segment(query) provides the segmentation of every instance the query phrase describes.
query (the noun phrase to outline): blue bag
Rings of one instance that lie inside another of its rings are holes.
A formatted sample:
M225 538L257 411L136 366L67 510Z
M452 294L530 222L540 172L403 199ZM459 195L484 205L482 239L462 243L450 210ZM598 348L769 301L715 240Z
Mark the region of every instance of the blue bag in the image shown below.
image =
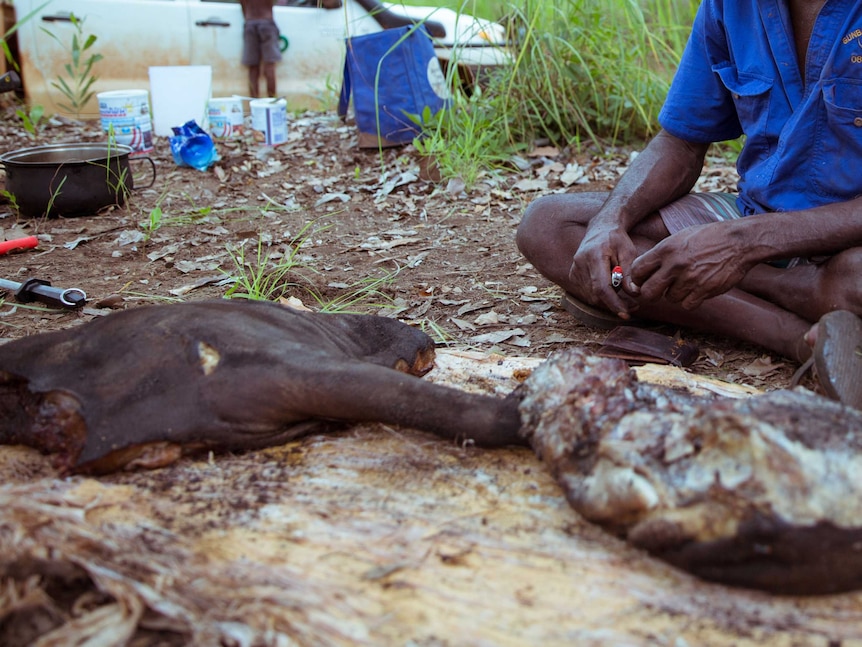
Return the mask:
M338 113L343 119L346 114L352 90L355 120L359 131L359 147L372 148L396 146L408 143L421 133L421 127L414 119L421 121L427 107L432 115L447 107L450 96L446 80L434 51L430 36L423 26L408 26L347 38L347 50Z
M193 119L180 126L171 128L174 134L168 138L173 159L177 165L191 167L205 172L213 162L220 160L211 136L202 129Z

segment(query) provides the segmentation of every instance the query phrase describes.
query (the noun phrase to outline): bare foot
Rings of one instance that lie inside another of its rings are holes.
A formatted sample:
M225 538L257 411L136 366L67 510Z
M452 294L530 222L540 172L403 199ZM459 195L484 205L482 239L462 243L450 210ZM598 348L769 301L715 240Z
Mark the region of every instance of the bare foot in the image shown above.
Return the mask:
M813 349L816 343L818 334L819 327L819 323L815 323L808 331L804 336L804 340L807 345Z

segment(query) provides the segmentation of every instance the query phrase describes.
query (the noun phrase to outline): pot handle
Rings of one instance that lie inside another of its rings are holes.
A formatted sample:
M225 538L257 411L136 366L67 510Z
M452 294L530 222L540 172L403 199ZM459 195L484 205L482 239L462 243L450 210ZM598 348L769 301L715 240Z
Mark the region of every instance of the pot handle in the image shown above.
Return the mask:
M156 167L154 161L148 156L139 157L129 158L129 163L137 162L141 162L146 161L150 163L152 171L152 177L149 184L145 186L133 186L133 190L144 189L152 187L155 182L156 178Z

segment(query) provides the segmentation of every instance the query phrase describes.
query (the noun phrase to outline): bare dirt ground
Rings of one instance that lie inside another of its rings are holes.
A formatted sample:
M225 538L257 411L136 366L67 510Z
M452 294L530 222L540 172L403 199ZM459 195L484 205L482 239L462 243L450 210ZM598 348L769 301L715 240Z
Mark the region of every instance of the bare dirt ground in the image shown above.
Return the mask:
M237 248L255 265L259 251L273 262L292 256L302 266L288 278L306 287L291 286L286 292L313 308L321 307L306 288L311 287L324 302L347 298L363 286L374 282L379 293L355 303L347 309L396 316L431 333L441 346L541 357L572 343L596 350L607 332L584 327L559 307L559 291L525 262L514 245L514 233L524 208L534 197L551 192L608 189L626 166L631 150L606 155L537 145L508 171L489 176L466 192L457 182L437 183L420 178L420 158L411 147L378 152L358 149L355 128L329 113L312 113L290 117L288 144L273 148L257 145L250 131L241 139L217 144L221 160L207 171L178 167L171 158L167 138L157 137L150 155L157 169L153 187L135 189L126 206L85 218L21 220L9 205L0 205L0 233L7 239L36 234L39 248L0 257L0 277L20 282L31 277L50 280L54 286L83 288L89 298L85 310L71 313L21 307L9 293L0 311L1 337L10 338L71 326L117 309L167 301L224 297L237 273ZM785 387L795 367L783 359L727 339L686 333L686 338L699 342L701 354L691 371L767 389ZM105 141L98 123L52 120L35 138L23 129L9 106L0 128L0 152L56 142ZM700 183L707 187L734 187L736 175L725 159L713 157ZM132 162L138 188L148 184L152 175L146 161ZM160 208L161 222L150 225L152 211Z

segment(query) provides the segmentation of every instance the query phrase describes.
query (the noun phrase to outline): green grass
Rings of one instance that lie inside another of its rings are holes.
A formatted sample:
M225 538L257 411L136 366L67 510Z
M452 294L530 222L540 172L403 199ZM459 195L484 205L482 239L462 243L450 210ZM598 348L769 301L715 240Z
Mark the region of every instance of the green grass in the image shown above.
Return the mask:
M660 24L635 0L617 0L599 3L592 0L559 0L552 2L527 1L514 17L522 35L517 51L518 59L511 74L500 77L493 89L509 98L505 109L512 117L512 138L546 137L557 143L576 143L587 140L598 146L603 142L626 143L650 136L657 131L657 115L666 95L672 72L678 62L679 52L667 37L668 33L678 34L671 25Z
M318 286L320 274L303 256L301 250L311 236L327 229L328 225L320 225L315 221L308 221L293 239L278 253L274 253L260 236L253 251L248 251L245 244L227 247L233 266L231 271L222 271L234 282L225 294L225 298L238 298L270 301L294 297L304 302L309 298L315 302L318 311L334 313L365 313L390 306L391 299L382 290L392 284L399 270L381 272L378 276L365 276L350 284L331 286L334 290L324 290Z
M449 108L433 116L429 114L423 115L425 137L415 140L414 144L419 154L431 158L443 178L459 178L469 189L488 172L509 165L512 155L523 147L509 140L506 133L505 112L498 97L486 99L480 89L472 94L455 93Z
M275 300L288 296L291 288L314 284L306 275L307 271L315 271L300 260L299 252L310 224L305 227L297 240L291 241L284 253L275 261L270 251L266 246L262 238L258 239L255 252L251 255L247 254L245 244L227 248L234 267L229 276L235 280L224 296L231 298L243 298L253 300Z
M617 145L637 145L658 132L657 117L688 36L698 3L694 0L517 0L506 2L410 0L404 4L443 6L502 21L513 39L510 48L513 58L512 67L489 74L478 97L457 92L448 115L431 120L418 146L420 153L434 158L444 178L461 177L467 185L485 170L501 164L514 152L541 138L561 148L588 146L601 151Z

